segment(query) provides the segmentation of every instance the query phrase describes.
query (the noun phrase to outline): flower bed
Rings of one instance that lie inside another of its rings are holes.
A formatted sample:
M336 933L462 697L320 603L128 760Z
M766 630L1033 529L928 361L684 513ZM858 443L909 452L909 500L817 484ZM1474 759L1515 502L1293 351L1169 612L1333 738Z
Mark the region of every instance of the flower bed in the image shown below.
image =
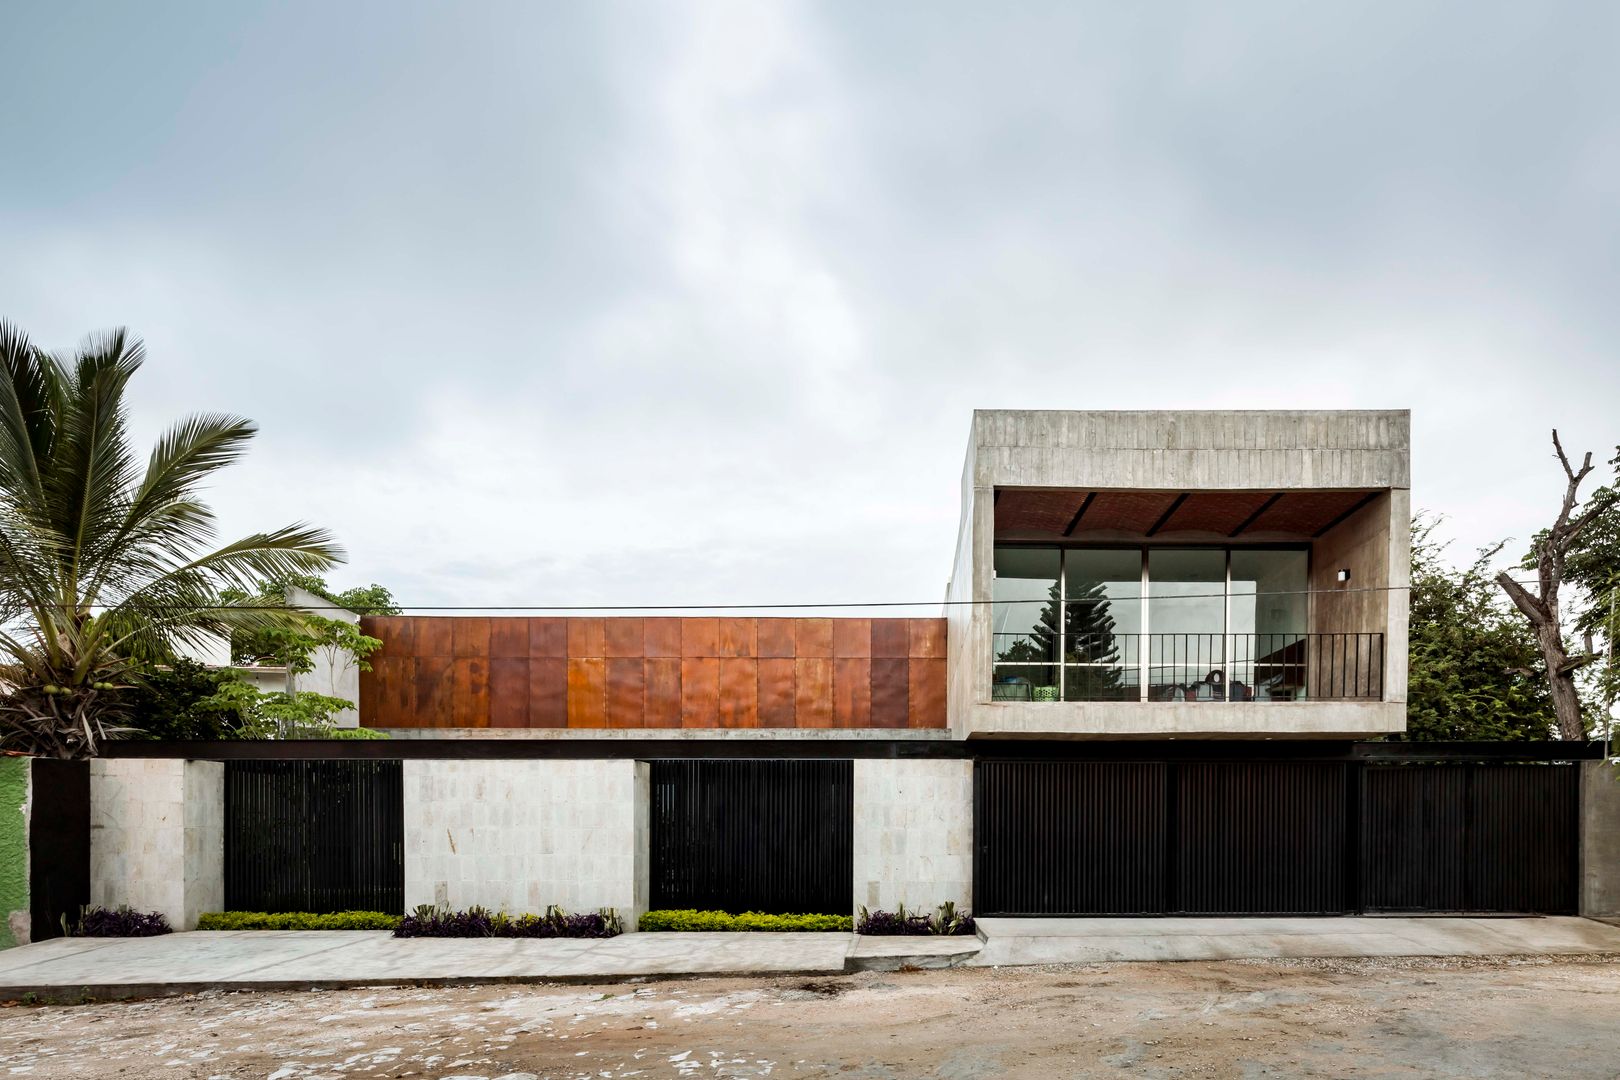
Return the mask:
M863 905L855 928L857 933L870 936L972 935L976 932L973 916L956 910L954 902L945 902L933 916L916 910L908 912L902 903L895 912L869 911Z
M734 915L723 911L661 910L644 913L639 920L639 929L645 932L735 931L740 932L850 932L853 928L853 919L848 916L816 914L793 914L777 915L749 912Z
M485 937L530 938L608 938L622 933L622 922L614 909L604 909L591 913L568 913L553 905L543 915L525 914L515 916L476 906L462 912L425 905L400 920L394 930L395 937L435 937L458 938Z
M276 913L230 911L204 913L199 916L197 929L211 931L272 930L310 931L315 930L395 930L401 921L402 916L373 911L349 911L333 913L284 912Z
M71 936L90 937L143 937L170 934L172 930L165 916L157 912L147 913L134 911L125 905L113 910L97 906L83 908L76 924L69 929Z

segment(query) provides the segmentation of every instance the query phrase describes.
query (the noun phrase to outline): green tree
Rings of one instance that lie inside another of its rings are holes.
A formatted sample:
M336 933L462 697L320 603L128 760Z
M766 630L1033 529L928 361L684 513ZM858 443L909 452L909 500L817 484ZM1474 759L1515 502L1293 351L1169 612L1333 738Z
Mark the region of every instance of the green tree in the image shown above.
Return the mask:
M264 627L241 627L231 638L232 662L240 665L285 666L292 675L311 671L316 650L329 649L349 654L362 671L371 670L366 658L382 646L381 640L364 634L356 624L308 611L288 610L289 623ZM289 608L288 590L296 586L336 606L361 615L393 615L401 612L388 589L377 584L335 593L321 577L314 575L299 575L262 583L253 591L227 589L222 595L228 602L272 609Z
M1406 739L1416 741L1545 739L1557 728L1538 647L1526 621L1506 605L1489 568L1502 545L1481 551L1470 566L1458 570L1445 560L1445 544L1433 537L1440 520L1420 514L1411 527L1410 662Z
M1068 661L1075 664L1092 664L1108 666L1069 668L1068 675L1072 697L1083 694L1086 699L1103 700L1119 697L1123 692L1123 673L1119 666L1120 653L1105 583L1072 579L1068 583L1070 594L1064 620L1066 656L1059 656L1058 611L1063 605L1057 584L1051 587L1049 599L1028 635L1017 640L997 655L997 662L1043 665Z
M1564 580L1576 588L1573 630L1581 639L1582 685L1585 713L1600 726L1604 726L1620 696L1620 672L1616 666L1616 642L1620 635L1620 446L1608 463L1614 472L1614 481L1594 491L1588 501L1584 528L1576 537L1565 558ZM1525 566L1534 566L1533 554L1546 542L1546 532L1536 535Z
M256 429L248 419L205 413L183 420L161 437L142 466L127 432L125 390L144 360L144 348L122 329L91 338L72 356L53 356L34 346L18 328L0 321L0 588L0 683L9 688L0 707L0 745L43 755L69 757L93 755L101 739L128 733L129 689L137 664L171 664L179 647L240 629L285 625L285 613L220 602L224 588L255 589L260 581L325 571L342 558L326 531L303 524L251 535L214 549L215 517L199 495L202 484L244 452Z

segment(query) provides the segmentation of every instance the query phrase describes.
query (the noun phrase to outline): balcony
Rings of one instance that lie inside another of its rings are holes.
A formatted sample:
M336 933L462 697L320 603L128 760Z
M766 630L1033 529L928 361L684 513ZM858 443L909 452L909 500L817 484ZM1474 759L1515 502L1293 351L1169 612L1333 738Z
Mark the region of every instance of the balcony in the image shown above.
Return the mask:
M991 696L993 702L1077 702L1288 703L1312 701L1379 701L1383 698L1384 634L1380 632L1294 633L1070 633L1059 636L1024 633L994 633Z

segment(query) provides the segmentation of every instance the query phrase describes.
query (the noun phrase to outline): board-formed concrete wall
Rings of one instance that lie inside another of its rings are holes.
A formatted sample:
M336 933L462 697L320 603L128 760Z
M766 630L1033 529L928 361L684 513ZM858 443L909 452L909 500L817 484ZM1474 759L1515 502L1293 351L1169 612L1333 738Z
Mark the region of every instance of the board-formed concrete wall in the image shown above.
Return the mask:
M91 904L108 907L124 905L143 912L162 912L177 931L195 928L199 913L223 909L224 783L222 763L171 759L97 759L91 763Z
M616 908L629 930L647 906L647 835L649 774L648 765L629 760L530 761L472 761L408 760L403 763L405 905L439 904L461 909L475 904L512 913L541 912L552 903L574 912Z
M902 902L909 909L931 910L948 899L967 911L972 903L973 761L966 760L855 759L853 774L853 868L854 908L894 910Z
M1620 916L1620 765L1604 761L1589 761L1582 764L1580 832L1582 845L1580 914L1587 916Z

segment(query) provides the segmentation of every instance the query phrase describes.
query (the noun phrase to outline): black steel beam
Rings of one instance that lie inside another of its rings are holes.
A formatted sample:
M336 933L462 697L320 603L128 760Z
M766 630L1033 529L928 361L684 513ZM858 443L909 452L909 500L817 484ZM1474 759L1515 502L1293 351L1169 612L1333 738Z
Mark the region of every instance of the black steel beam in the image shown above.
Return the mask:
M1382 492L1374 491L1368 493L1313 534L1313 539L1320 538L1378 497Z
M1160 517L1146 532L1145 536L1152 536L1165 526L1175 513L1188 498L1188 493L1184 492L1176 496L1168 508Z
M1274 493L1249 515L1229 534L1229 538L1235 538L1252 526L1261 516L1282 498L1283 492Z
M1068 537L1072 535L1096 496L1096 491L1087 493L1079 508L1064 531L1063 536Z
M377 740L110 741L103 744L103 756L110 758L229 760L365 759L375 760L630 759L953 759L1145 761L1188 760L1447 761L1566 761L1602 759L1601 742L1365 742L1307 739L1009 739L689 738L517 738L412 738ZM1288 704L1274 706L1285 713Z

